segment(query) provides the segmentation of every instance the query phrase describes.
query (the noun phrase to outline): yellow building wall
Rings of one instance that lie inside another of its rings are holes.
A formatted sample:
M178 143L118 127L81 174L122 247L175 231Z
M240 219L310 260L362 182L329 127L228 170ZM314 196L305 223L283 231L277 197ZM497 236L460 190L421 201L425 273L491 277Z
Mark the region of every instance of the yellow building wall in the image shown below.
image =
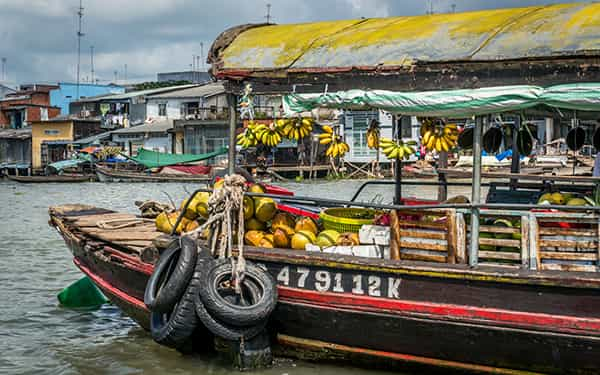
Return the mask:
M69 140L73 140L73 121L67 121L61 122L55 121L50 122L32 122L32 169L38 169L42 168L41 147L42 143L46 141Z

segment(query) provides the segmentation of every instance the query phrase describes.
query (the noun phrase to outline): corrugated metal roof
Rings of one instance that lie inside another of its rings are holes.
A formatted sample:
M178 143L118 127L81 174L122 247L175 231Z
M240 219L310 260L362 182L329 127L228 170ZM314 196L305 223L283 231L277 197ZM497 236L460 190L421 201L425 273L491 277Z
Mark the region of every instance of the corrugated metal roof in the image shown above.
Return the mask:
M112 134L124 134L147 133L163 133L173 128L173 119L161 119L155 121L151 123L146 123L142 125L128 127L112 131Z
M213 83L205 84L200 86L172 91L164 93L149 95L147 99L157 99L180 98L204 98L226 93L223 83L217 82Z
M32 132L31 127L25 127L27 128L15 129L0 129L0 139L22 139L22 140L26 139L31 138Z
M238 72L278 70L303 71L323 71L352 67L409 67L417 63L433 63L437 62L515 60L529 58L544 58L557 56L600 55L600 3L571 3L554 5L460 13L312 23L287 25L266 25L241 30L237 36L231 36L237 31L225 32L215 41L211 50L211 61L216 76L227 76L227 72Z
M117 94L100 95L98 96L81 99L76 102L86 102L107 101L111 101L126 100L137 97L142 96L147 96L155 94L164 93L172 91L196 87L197 85L193 84L184 85L167 87L135 91Z

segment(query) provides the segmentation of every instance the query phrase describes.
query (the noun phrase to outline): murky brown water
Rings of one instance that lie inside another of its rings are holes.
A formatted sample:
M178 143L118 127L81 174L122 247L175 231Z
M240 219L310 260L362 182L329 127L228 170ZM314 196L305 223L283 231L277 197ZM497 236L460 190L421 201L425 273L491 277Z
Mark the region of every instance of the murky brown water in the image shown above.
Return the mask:
M96 183L74 184L18 184L10 182L0 182L0 315L0 374L216 374L237 373L228 364L213 358L187 357L155 344L149 335L112 305L107 305L95 312L79 312L58 307L56 296L61 289L81 277L62 239L54 229L48 226L48 206L69 203L84 203L122 211L136 212L135 200L154 199L167 200L166 192L176 201L181 201L195 186L175 184L108 184ZM349 199L362 181L343 181L345 182L291 183L281 185L296 191L297 195L343 199ZM285 360L258 374L296 374L300 375L329 374L374 374L374 371ZM392 185L369 188L360 198L367 201L374 197L385 202L391 201L393 190ZM427 198L434 197L437 187L404 187L404 194ZM468 189L451 193L466 193Z

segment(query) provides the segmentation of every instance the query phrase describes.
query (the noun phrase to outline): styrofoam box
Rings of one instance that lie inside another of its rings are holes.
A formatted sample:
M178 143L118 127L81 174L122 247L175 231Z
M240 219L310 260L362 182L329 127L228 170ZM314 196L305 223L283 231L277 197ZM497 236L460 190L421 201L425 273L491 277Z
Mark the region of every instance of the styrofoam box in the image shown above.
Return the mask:
M386 226L368 225L363 225L359 232L359 239L361 244L365 245L369 245L373 244L377 245L388 246L390 245L390 227Z
M334 246L322 248L322 249L318 246L310 244L307 244L305 250L311 252L319 252L343 255L348 255L372 258L386 259L390 259L390 250L389 246L371 245L345 246Z

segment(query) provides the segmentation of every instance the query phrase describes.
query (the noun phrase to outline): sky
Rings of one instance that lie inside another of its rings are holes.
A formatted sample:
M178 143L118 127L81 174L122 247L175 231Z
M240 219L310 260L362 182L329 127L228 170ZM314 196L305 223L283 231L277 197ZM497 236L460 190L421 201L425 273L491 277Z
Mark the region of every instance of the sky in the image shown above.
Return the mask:
M267 11L267 2L271 4L272 23L296 23L326 20L415 15L424 14L432 1L434 13L450 13L453 3L457 12L481 9L512 7L570 2L566 0L333 0L83 0L83 26L82 30L80 76L82 82L91 80L91 45L94 49L95 77L99 83L125 82L125 69L127 82L155 81L157 72L190 70L194 55L205 55L213 41L223 30L239 24L264 22ZM6 74L0 80L10 85L32 83L75 81L77 62L77 29L79 0L0 0L0 58L6 58Z

